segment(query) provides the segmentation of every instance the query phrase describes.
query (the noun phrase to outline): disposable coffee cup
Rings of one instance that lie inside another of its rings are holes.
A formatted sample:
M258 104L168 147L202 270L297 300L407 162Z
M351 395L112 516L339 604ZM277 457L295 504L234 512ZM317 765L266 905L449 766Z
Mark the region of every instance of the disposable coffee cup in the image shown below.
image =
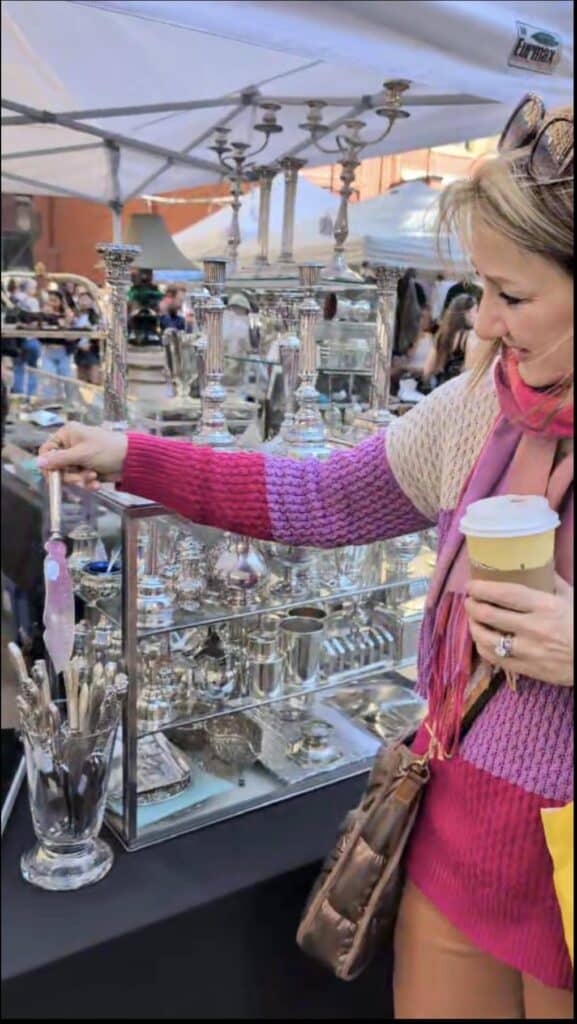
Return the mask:
M554 589L554 559L555 531L560 523L557 513L551 509L546 497L535 495L501 495L478 501L469 505L458 527L466 538L472 578L496 581L519 583L534 589L552 593Z

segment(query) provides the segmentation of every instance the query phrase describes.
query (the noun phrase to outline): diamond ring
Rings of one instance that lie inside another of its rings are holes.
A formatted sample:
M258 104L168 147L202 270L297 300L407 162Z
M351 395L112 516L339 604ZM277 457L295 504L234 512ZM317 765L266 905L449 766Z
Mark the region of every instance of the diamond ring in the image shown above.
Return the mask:
M498 658L507 658L512 656L512 650L514 637L511 635L501 635L495 647L495 653Z

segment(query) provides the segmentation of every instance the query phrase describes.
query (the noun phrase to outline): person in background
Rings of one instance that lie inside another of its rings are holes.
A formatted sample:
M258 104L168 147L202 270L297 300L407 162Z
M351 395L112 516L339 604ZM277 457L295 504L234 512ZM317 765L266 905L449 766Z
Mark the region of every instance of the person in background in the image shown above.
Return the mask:
M414 376L422 377L428 360L434 345L433 323L431 313L431 307L426 304L422 311L418 334L414 343L407 352L407 357L406 370Z
M17 354L13 356L13 373L12 392L21 394L25 392L29 397L35 394L37 390L37 380L35 374L26 373L28 368L36 369L42 352L40 341L34 337L28 337L23 339L16 339ZM16 286L12 293L12 300L17 309L21 309L27 316L28 320L40 311L40 306L37 296L37 282L33 279L22 279Z
M431 290L430 299L429 297L431 315L433 326L435 330L440 322L445 303L446 296L449 290L456 282L447 280L443 273L438 273L436 277Z
M162 310L159 321L160 330L173 329L181 331L185 330L185 320L182 314L182 306L177 288L169 286L166 290L162 305Z
M244 358L251 354L251 331L249 318L252 308L248 299L245 295L239 292L231 295L223 315L223 337L225 356L230 357ZM254 368L239 362L234 362L229 358L226 363L225 382L227 386L232 387L247 383Z
M361 265L361 275L366 283L375 284L377 279L375 274L369 262L365 260Z
M152 269L142 268L135 271L133 277L133 283L128 293L128 299L133 313L143 309L150 310L157 312L162 298L162 293L154 281Z
M35 280L37 289L37 296L41 309L48 300L48 296L50 285L49 279L47 275L45 265L41 262L36 262L34 269Z
M397 300L395 321L394 345L393 350L395 355L403 357L414 344L418 334L422 311L426 304L426 294L421 284L416 281L416 269L408 268L398 281L397 290Z
M460 374L463 370L472 368L475 345L474 329L479 308L476 300L472 295L459 294L452 301L443 317L423 370L424 380L430 380L433 376L437 385L443 383Z
M77 311L77 300L78 284L70 280L63 281L62 293L63 299L66 307L74 313Z
M459 281L454 283L447 291L443 304L441 312L441 319L444 314L454 299L459 295L468 295L473 297L479 305L482 297L482 288L469 278L464 278Z
M42 366L47 372L63 378L71 378L72 372L71 353L75 346L75 342L60 338L56 329L54 335L44 340L42 351ZM72 310L67 309L62 292L56 291L50 291L47 303L44 310L46 320L50 327L66 329L71 328L73 320ZM55 397L58 389L49 388L51 396Z
M74 352L74 359L78 379L94 384L98 384L100 380L100 358L99 341L95 338L88 337L77 340ZM98 318L92 297L87 291L79 289L76 296L77 311L74 316L70 325L73 329L82 330L91 330L98 326Z

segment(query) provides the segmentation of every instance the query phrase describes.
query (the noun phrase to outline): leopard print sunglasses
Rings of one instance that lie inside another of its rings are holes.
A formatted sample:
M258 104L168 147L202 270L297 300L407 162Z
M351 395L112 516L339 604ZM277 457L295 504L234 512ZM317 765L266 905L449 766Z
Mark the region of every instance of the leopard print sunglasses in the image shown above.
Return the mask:
M517 106L508 121L499 140L498 149L500 153L507 153L530 146L527 164L527 173L538 185L573 180L573 151L574 147L573 116L565 114L548 118L543 102L540 97L534 94L527 94Z

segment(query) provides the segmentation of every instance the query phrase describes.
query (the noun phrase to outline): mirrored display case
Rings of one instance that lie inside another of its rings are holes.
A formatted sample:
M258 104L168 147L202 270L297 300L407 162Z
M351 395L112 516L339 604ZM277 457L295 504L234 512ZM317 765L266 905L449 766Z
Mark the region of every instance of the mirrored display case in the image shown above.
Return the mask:
M381 742L393 742L414 730L424 714L424 704L397 670L415 664L417 631L435 559L435 533L429 532L371 545L324 551L261 542L193 524L148 501L106 489L95 495L67 488L70 561L83 618L77 625L77 655L91 672L98 663L122 663L128 679L122 727L115 750L107 810L108 825L131 851L367 770Z

